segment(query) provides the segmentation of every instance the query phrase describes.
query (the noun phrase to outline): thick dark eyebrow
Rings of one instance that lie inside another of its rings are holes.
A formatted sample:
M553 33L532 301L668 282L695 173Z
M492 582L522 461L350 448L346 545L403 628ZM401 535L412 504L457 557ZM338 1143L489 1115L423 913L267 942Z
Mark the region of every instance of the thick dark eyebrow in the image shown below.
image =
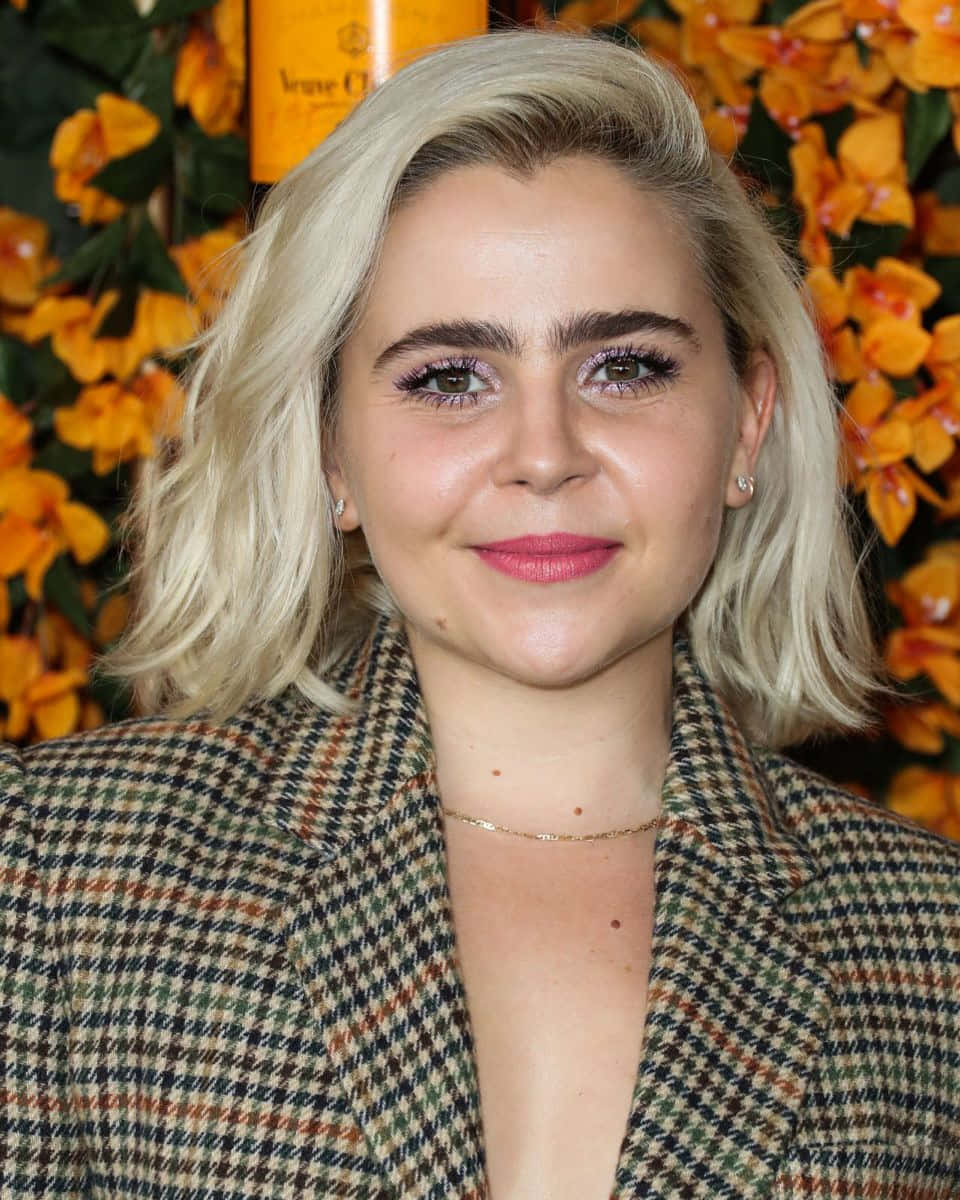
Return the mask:
M654 311L628 309L615 312L594 311L573 314L554 323L549 334L549 346L555 355L560 356L581 345L594 341L641 333L668 333L686 342L697 353L703 346L693 326L683 319ZM430 323L409 331L379 354L373 365L374 374L380 372L390 361L406 352L450 345L462 351L487 350L519 359L526 347L515 329L496 321L458 319L454 321Z

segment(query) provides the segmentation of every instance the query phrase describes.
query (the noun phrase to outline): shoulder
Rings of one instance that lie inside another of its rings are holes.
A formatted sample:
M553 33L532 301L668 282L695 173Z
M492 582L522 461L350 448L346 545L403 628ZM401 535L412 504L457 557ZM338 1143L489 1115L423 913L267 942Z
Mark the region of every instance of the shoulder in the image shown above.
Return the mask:
M153 864L163 871L195 872L214 856L228 857L251 847L265 860L275 855L284 833L259 819L263 795L272 785L288 698L253 705L219 725L199 718L140 717L20 748L0 746L0 822L5 830L21 829L39 864L54 877L92 870L136 871Z
M937 914L936 926L953 939L960 954L960 845L873 801L854 794L781 754L765 751L757 756L784 825L817 861L819 891L850 911L928 912Z

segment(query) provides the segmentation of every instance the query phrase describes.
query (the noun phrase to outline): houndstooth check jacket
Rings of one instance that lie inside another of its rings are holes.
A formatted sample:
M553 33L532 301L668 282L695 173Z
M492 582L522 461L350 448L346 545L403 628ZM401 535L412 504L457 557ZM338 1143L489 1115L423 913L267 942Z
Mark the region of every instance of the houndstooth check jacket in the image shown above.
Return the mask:
M0 1132L0 1198L134 1197L152 1200L304 1200L308 1198L479 1198L486 1194L475 1061L446 888L444 845L428 727L402 624L380 617L343 664L338 684L364 699L360 718L330 718L291 691L215 727L200 720L136 719L3 755L2 1002L3 1099ZM936 1200L960 1197L960 847L838 789L776 754L752 751L677 639L672 743L655 854L656 902L648 1010L640 1068L613 1187L617 1197Z

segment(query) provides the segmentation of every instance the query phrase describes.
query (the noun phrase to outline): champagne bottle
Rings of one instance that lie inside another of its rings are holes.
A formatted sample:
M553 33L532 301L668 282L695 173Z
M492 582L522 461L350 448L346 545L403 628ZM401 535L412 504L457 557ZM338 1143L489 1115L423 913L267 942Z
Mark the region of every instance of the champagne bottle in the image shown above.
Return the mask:
M264 190L301 161L351 110L365 95L398 69L439 44L485 32L488 27L487 0L247 0L250 164L254 209Z

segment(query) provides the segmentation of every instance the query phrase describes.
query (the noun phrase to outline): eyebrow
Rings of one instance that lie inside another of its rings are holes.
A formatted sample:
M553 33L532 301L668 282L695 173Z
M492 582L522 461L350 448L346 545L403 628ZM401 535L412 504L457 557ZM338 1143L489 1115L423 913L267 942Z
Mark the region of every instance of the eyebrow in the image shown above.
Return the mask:
M669 333L686 342L696 353L702 349L702 343L693 326L684 319L649 310L626 309L615 312L592 311L572 314L553 323L547 336L550 349L557 357L588 342L639 333ZM514 358L522 357L526 345L513 327L496 321L459 319L426 324L409 331L382 351L374 362L373 373L378 373L393 359L407 352L443 345L455 346L459 349L495 351Z

